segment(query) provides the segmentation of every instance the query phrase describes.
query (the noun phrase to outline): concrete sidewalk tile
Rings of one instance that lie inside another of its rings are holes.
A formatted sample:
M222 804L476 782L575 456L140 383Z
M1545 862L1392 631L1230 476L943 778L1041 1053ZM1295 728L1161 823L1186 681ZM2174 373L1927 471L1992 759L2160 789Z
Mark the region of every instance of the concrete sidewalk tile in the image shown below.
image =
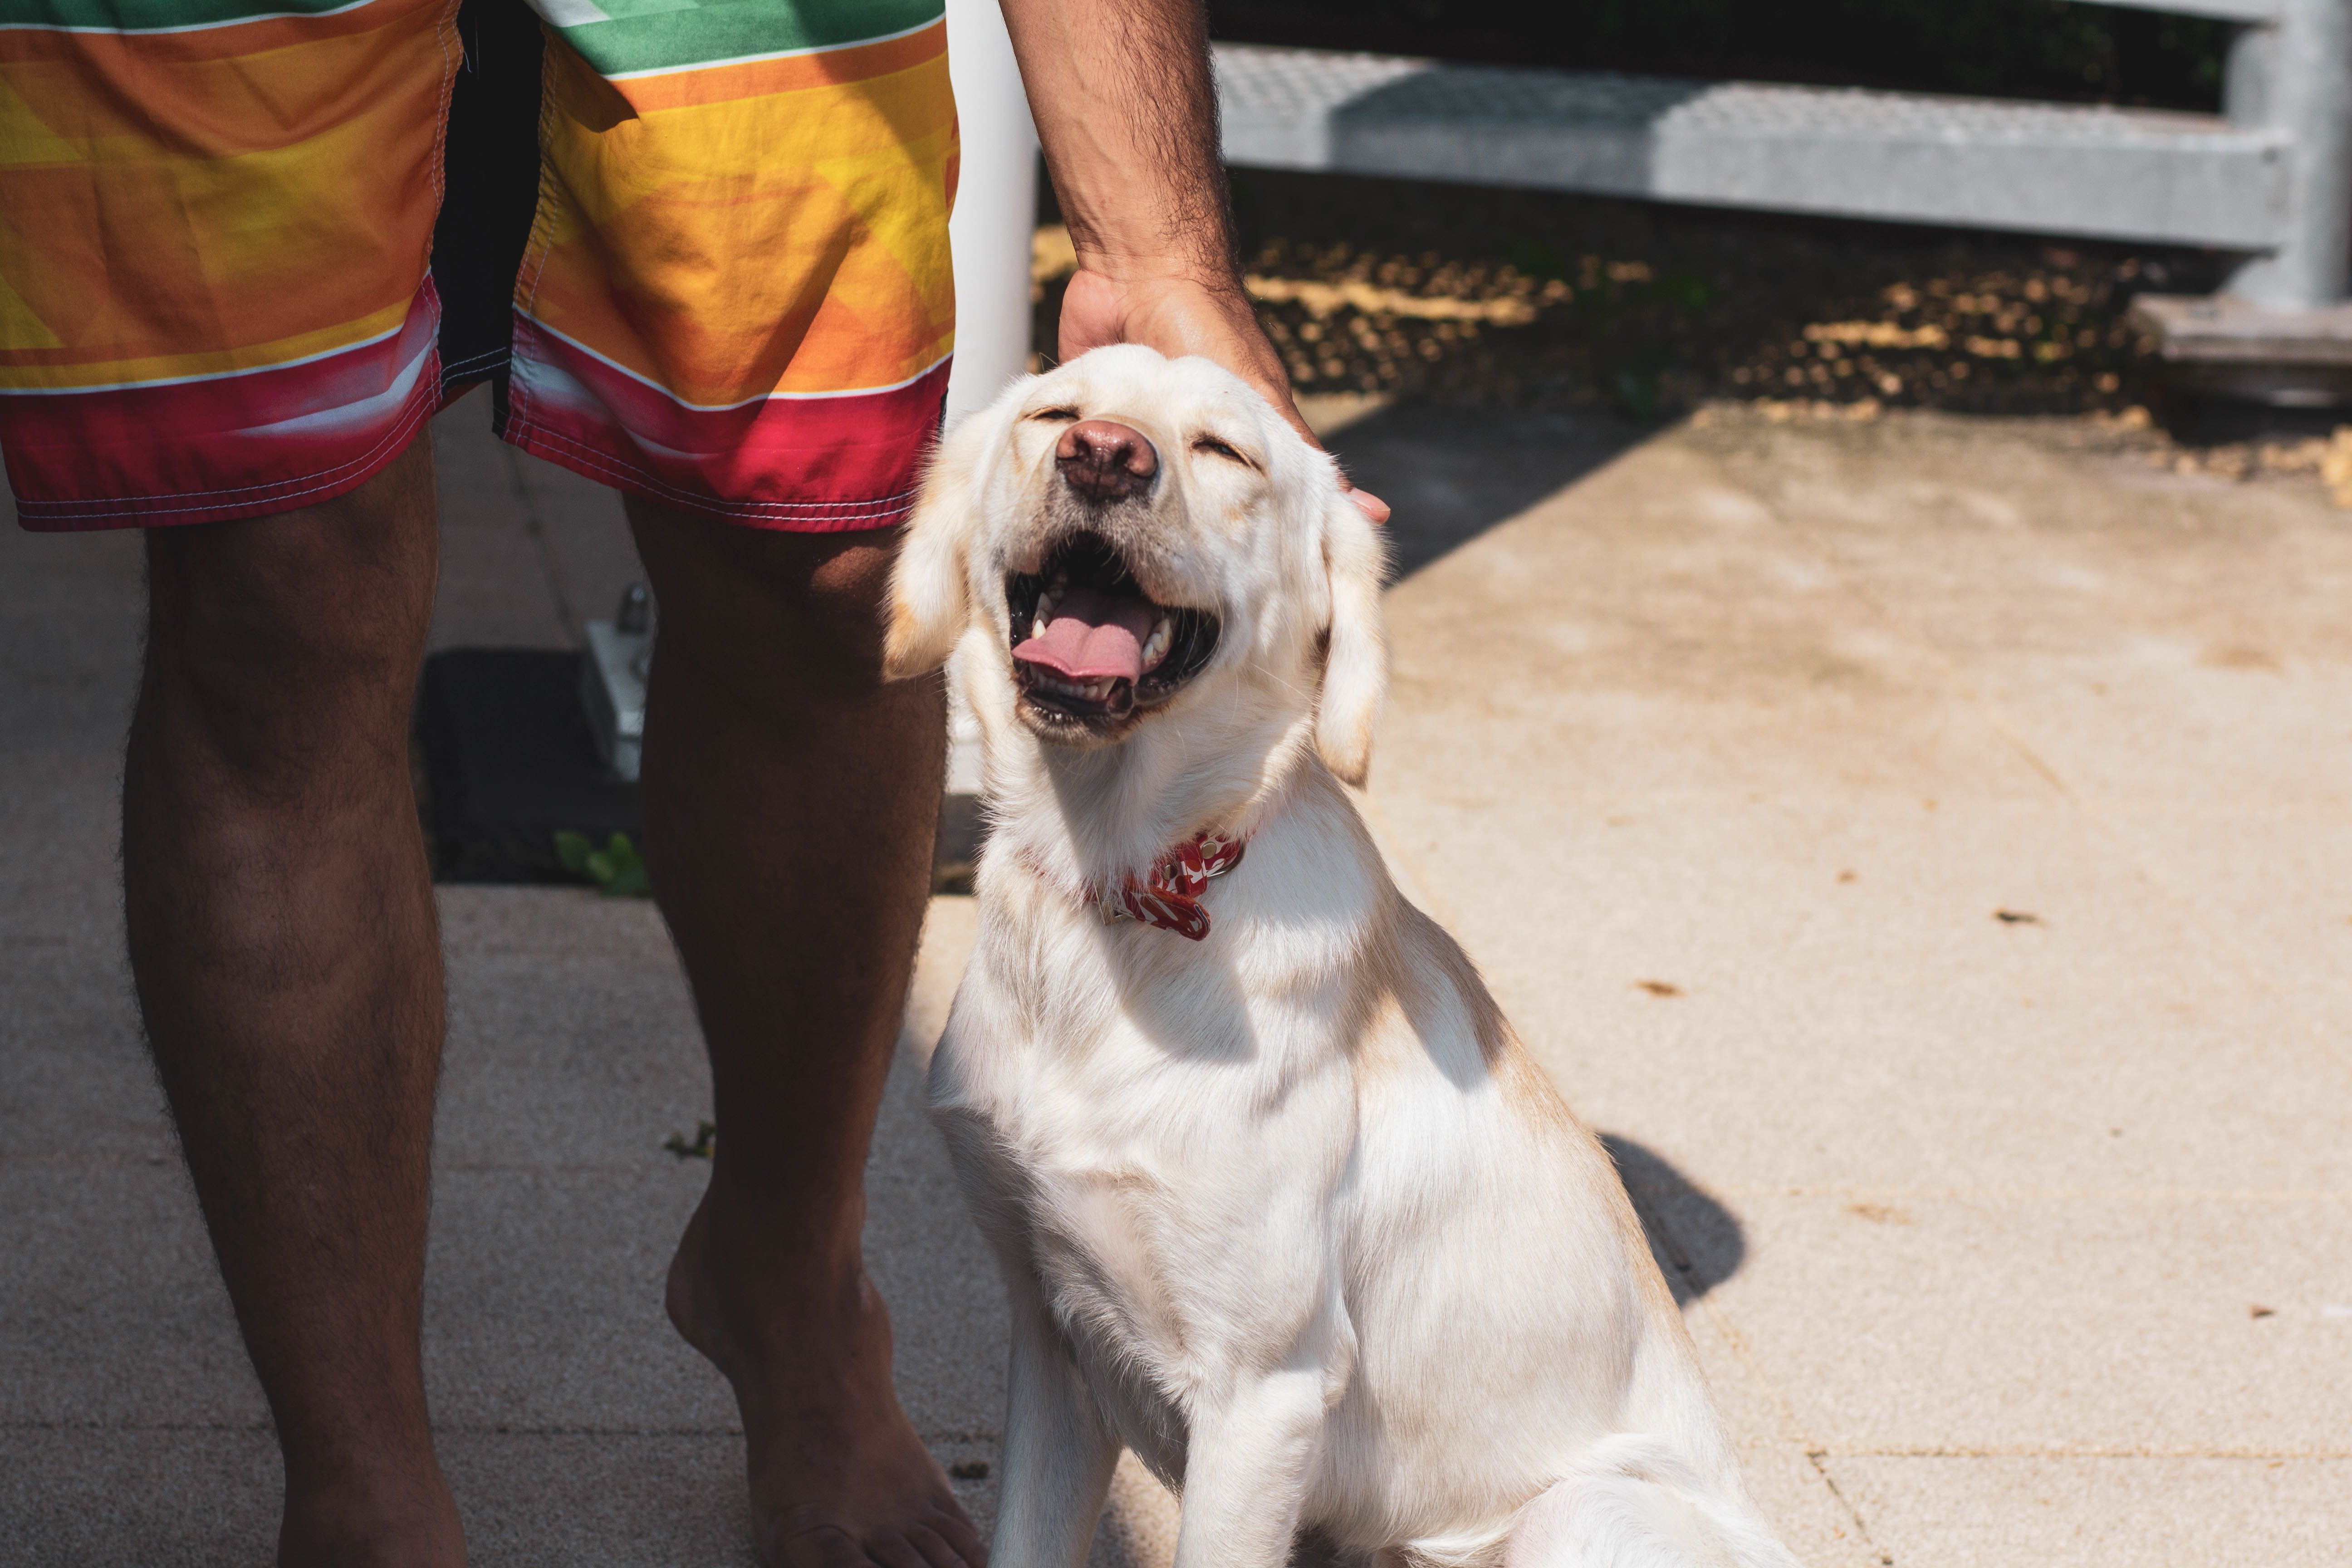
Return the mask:
M1896 1568L2177 1568L2188 1563L2262 1564L2266 1568L2339 1568L2352 1511L2352 1459L2127 1458L2055 1457L1886 1457L1831 1455L1823 1462Z
M247 1568L273 1560L278 1532L280 1465L273 1437L259 1423L237 1428L111 1428L82 1425L38 1428L0 1419L0 1553L12 1568Z
M2230 954L2297 1011L2310 1015L2325 1040L2352 1039L2352 990L2340 982L2352 969L2352 800L2343 805L2284 805L2259 811L2226 807L2110 807L2101 811L2101 824L2125 843L2177 904L2189 911L2210 946ZM2343 770L2352 792L2352 758Z
M5 679L9 746L0 749L0 758L13 759L58 747L99 744L115 752L126 725L143 636L143 549L136 531L87 534L32 534L0 521L0 582L9 588L0 623L0 679Z
M443 1464L467 1527L469 1561L478 1568L571 1568L591 1563L602 1568L753 1568L741 1438L732 1434L649 1432L555 1433L446 1431L436 1441Z
M177 1163L177 1149L130 999L130 982L115 953L100 954L65 937L14 942L0 936L0 962L8 973L8 1005L0 1011L0 1162L68 1167L85 1163Z
M1522 759L1573 795L1636 796L1680 788L1800 794L1862 783L1919 798L1964 792L2029 800L2047 799L2051 787L1952 686L1948 667L1929 649L1903 636L1746 489L1730 481L1704 456L1669 444L1640 447L1402 584L1389 596L1395 690L1375 756L1376 788L1403 768L1466 805L1502 791L1460 759Z
M651 904L641 900L603 900L586 889L442 889L449 994L449 1030L436 1130L437 1156L444 1166L544 1163L635 1169L677 1162L663 1147L673 1133L693 1138L697 1121L709 1114L709 1075L689 995Z
M2352 680L2352 638L2339 610L2352 588L2352 527L2318 495L2275 487L2118 486L2110 469L2046 447L2012 425L1926 421L1910 430L1815 427L1770 445L1727 450L1718 431L1683 437L1751 486L1790 530L1813 543L1897 626L1932 646L2006 716L2016 734L2089 797L2221 802L2240 809L2331 792L2340 801L2352 779L2312 772L2307 760L2342 746L2334 721Z
M992 1447L1000 1436L1005 1392L1007 1327L1003 1291L993 1259L969 1221L937 1138L920 1115L913 1084L893 1081L869 1170L866 1249L869 1272L893 1316L897 1380L908 1415L927 1436L969 1435Z
M1834 1451L2066 1447L2081 1451L2314 1454L2347 1449L2346 1411L2352 1408L2352 1203L2340 1194L1999 1194L1952 1195L1895 1190L1799 1196L1734 1194L1749 1244L1746 1264L1709 1295L1707 1305L1738 1332L1811 1444Z
M2346 736L2336 717L2352 706L2352 664L2324 654L2321 660L2231 640L2204 641L2193 633L2148 630L2071 658L2031 658L2013 650L1962 650L1956 654L2000 721L2080 799L2097 809L2161 805L2248 815L2323 805L2352 810L2352 763L2314 768L2314 760L2343 756ZM2352 600L2352 581L2346 582L2332 602Z
M669 1256L701 1191L708 1168L686 1169L656 1149L636 1170L445 1168L437 1177L426 1286L425 1356L427 1388L436 1423L481 1428L727 1431L735 1426L735 1407L721 1378L670 1330L662 1305Z
M1742 1480L1750 1498L1780 1540L1807 1568L1883 1568L1882 1550L1817 1463L1799 1444L1779 1441L1739 1445L1738 1451Z
M148 1163L92 1163L68 1167L8 1163L0 1166L0 1254L11 1261L0 1283L0 1427L29 1423L96 1426L252 1426L266 1419L266 1411L204 1234L193 1194L176 1160Z
M886 1090L868 1169L867 1266L893 1314L898 1383L909 1415L928 1436L961 1435L978 1445L971 1457L993 1464L1003 1415L1007 1330L1003 1289L994 1260L970 1221L945 1152L922 1110L921 1082L977 934L975 900L968 897L936 897L929 902L898 1056Z
M1539 797L1476 813L1424 806L1402 782L1383 785L1383 816L1446 847L1412 867L1442 903L1464 910L1455 925L1519 1030L1587 1119L1653 1142L1717 1182L2045 1181L2081 1184L2155 1181L2186 1139L2233 1184L2352 1183L2352 1142L2342 1136L2352 1061L2203 938L2195 921L2063 808L1963 804L1930 813L1864 801L1849 806L1646 802L1622 819L1545 815Z

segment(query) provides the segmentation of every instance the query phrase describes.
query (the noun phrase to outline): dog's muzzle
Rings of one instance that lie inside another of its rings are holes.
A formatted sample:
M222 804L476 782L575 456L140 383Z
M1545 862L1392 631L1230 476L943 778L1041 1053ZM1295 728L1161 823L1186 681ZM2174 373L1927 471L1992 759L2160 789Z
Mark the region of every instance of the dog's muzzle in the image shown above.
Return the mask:
M1217 644L1218 620L1206 611L1157 605L1144 594L1118 549L1100 534L1084 531L1067 537L1053 549L1036 574L1012 574L1006 582L1013 666L1022 694L1033 712L1048 726L1107 734L1139 711L1168 700L1204 667Z

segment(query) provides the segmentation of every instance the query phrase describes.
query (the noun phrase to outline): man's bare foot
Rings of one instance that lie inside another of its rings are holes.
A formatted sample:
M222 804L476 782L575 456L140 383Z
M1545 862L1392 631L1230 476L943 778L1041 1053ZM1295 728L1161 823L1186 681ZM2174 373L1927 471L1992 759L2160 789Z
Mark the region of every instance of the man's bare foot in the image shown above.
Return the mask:
M986 1550L899 1405L891 1380L891 1331L887 1310L866 1278L853 1238L828 1265L783 1246L787 1215L760 1225L720 1198L716 1180L687 1228L667 1276L668 1315L682 1336L727 1376L736 1394L746 1433L757 1557L768 1568L985 1568Z
M289 1479L277 1555L279 1568L465 1568L467 1552L459 1516L448 1489L427 1454L421 1475L372 1479L347 1477L333 1480Z

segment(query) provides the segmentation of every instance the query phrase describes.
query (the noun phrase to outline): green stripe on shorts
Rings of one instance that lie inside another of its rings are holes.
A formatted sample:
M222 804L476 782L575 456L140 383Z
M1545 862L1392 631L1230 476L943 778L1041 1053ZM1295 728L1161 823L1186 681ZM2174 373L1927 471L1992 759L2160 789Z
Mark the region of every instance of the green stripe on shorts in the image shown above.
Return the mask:
M751 57L849 47L910 31L940 19L944 0L539 0L538 7L568 44L600 73L608 76L689 68Z
M0 26L116 32L142 32L222 26L277 16L313 16L356 7L355 0L0 0Z

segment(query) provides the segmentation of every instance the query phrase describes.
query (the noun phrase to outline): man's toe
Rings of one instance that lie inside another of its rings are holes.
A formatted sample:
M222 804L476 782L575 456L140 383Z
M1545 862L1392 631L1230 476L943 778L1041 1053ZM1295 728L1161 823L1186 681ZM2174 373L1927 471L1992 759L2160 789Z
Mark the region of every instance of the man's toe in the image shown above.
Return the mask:
M919 1552L925 1568L984 1568L985 1557L969 1526L961 1533L969 1544L959 1545L956 1537L949 1533L949 1521L941 1521L935 1526L915 1524L908 1529L908 1539Z

